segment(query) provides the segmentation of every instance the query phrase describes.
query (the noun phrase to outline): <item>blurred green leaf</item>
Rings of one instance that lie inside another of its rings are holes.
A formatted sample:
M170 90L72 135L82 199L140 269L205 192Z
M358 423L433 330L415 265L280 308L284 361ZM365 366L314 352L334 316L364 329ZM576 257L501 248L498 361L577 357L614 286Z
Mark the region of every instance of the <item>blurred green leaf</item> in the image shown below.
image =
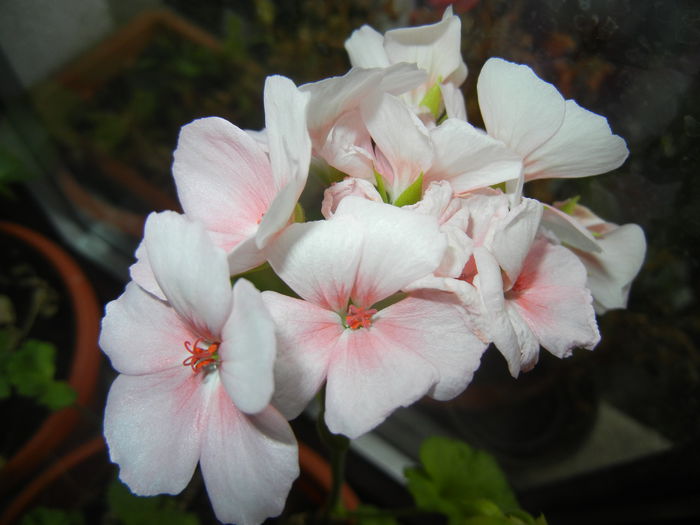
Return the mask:
M482 451L475 450L465 443L441 437L433 437L425 441L420 452L421 466L405 470L409 489L420 509L447 514L451 524L466 523L463 518L478 516L485 518L493 518L493 523L510 523L501 520L506 512L518 510L519 506L511 489L503 473L493 457Z
M76 401L77 394L73 388L65 381L52 381L46 383L44 391L40 395L37 400L46 407L53 411L61 409L71 405Z
M127 487L118 480L114 480L109 486L107 497L110 508L123 525L151 525L157 523L162 523L170 525L198 525L199 521L196 515L184 511L178 508L174 499L166 496L146 497L139 497L132 494Z
M19 525L83 525L85 522L82 514L78 511L69 511L57 509L51 509L43 507L37 507L25 515Z

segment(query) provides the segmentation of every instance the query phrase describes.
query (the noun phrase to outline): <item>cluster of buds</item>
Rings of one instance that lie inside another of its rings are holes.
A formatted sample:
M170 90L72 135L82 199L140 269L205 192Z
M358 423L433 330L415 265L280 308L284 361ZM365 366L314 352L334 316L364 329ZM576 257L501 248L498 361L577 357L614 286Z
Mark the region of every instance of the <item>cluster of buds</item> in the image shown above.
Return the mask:
M120 477L136 494L178 493L186 486L198 462L217 517L223 522L257 523L282 511L289 488L298 474L297 445L288 421L298 416L321 389L325 398L325 423L331 432L355 438L373 429L399 407L408 406L427 395L441 401L456 397L468 386L486 348L492 343L503 355L513 377L535 366L541 348L563 358L577 348L592 349L600 339L595 314L626 305L630 284L642 265L646 242L639 226L608 224L572 199L548 205L523 195L533 179L587 177L620 167L628 153L624 140L612 133L605 118L583 109L536 76L530 68L492 57L480 71L477 87L485 131L468 123L461 87L468 70L460 55L461 21L448 10L440 22L427 26L392 30L383 35L365 25L345 42L352 66L348 74L297 87L287 77L268 77L264 94L266 128L259 132L243 130L218 117L202 118L183 127L174 156L173 173L183 211L150 214L125 293L107 306L100 343L118 373L107 402L104 428L112 460L120 465ZM298 202L312 167L330 183L319 206L325 220L303 222ZM257 289L240 274L268 264L295 295Z

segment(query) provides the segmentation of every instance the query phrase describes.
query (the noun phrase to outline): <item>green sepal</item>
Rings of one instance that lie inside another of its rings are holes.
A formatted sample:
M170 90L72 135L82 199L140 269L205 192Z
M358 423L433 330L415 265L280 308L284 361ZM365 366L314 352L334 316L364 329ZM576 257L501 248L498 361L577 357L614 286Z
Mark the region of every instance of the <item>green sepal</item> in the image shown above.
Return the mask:
M301 203L297 202L294 209L293 216L293 222L297 223L301 223L306 222L306 217L305 212Z
M374 173L377 187L377 190L381 197L384 203L390 203L386 189L385 182L381 174L374 169Z
M421 172L418 178L407 188L399 196L394 202L393 204L398 207L414 204L421 200L422 196L423 176L423 172Z
M569 215L573 215L576 207L580 199L579 195L571 198L565 201L559 208L563 212Z
M426 93L421 101L420 100L419 106L423 106L427 108L436 119L440 118L442 95L439 82L436 82Z

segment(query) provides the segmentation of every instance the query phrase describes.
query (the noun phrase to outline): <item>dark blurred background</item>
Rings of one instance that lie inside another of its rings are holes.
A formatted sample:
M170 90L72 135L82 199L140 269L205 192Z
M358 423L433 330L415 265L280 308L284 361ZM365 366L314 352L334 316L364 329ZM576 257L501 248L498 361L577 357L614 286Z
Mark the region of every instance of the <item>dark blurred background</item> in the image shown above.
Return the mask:
M421 439L433 432L458 437L493 453L507 472L525 509L544 513L551 524L696 523L700 520L700 307L700 3L692 1L513 0L461 0L452 6L462 21L462 52L470 72L464 87L470 122L482 125L474 89L484 60L494 55L529 65L537 74L584 107L607 117L613 131L626 139L631 156L616 172L586 179L530 183L524 191L548 203L580 194L580 202L610 222L639 224L646 232L648 247L645 263L633 286L627 310L609 312L599 318L603 342L592 352L579 351L563 362L544 354L535 370L514 381L508 374L503 359L491 348L466 394L450 403L423 402L399 413L355 447L347 475L360 496L379 504L399 505L407 498L397 474L415 459ZM345 73L349 66L343 44L353 30L367 23L382 32L395 27L436 22L449 2L398 0L283 1L91 0L2 0L0 12L0 182L11 190L1 196L0 218L33 227L62 245L78 259L103 304L116 297L124 286L146 214L152 210L179 209L169 170L180 126L201 116L221 115L243 128L263 128L262 88L266 75L282 73L299 84ZM72 443L99 433L100 411L113 374L107 362L102 365L98 390ZM302 420L298 432L314 440Z

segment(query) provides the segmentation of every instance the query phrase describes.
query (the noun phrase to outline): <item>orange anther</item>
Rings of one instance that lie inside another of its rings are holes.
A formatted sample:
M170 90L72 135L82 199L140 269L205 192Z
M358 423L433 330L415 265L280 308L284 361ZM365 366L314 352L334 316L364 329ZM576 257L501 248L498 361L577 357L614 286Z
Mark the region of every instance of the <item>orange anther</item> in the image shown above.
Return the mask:
M366 309L363 307L358 307L351 304L348 309L348 312L345 318L346 326L353 330L356 330L360 328L369 328L371 325L371 319L373 315L377 313L377 309Z
M200 346L205 340L201 338L197 338L193 344L188 341L185 341L184 345L187 351L192 354L183 361L183 366L190 366L195 373L198 373L201 369L210 365L214 365L218 362L218 357L217 353L220 342L215 342L211 343L205 348L201 348Z

